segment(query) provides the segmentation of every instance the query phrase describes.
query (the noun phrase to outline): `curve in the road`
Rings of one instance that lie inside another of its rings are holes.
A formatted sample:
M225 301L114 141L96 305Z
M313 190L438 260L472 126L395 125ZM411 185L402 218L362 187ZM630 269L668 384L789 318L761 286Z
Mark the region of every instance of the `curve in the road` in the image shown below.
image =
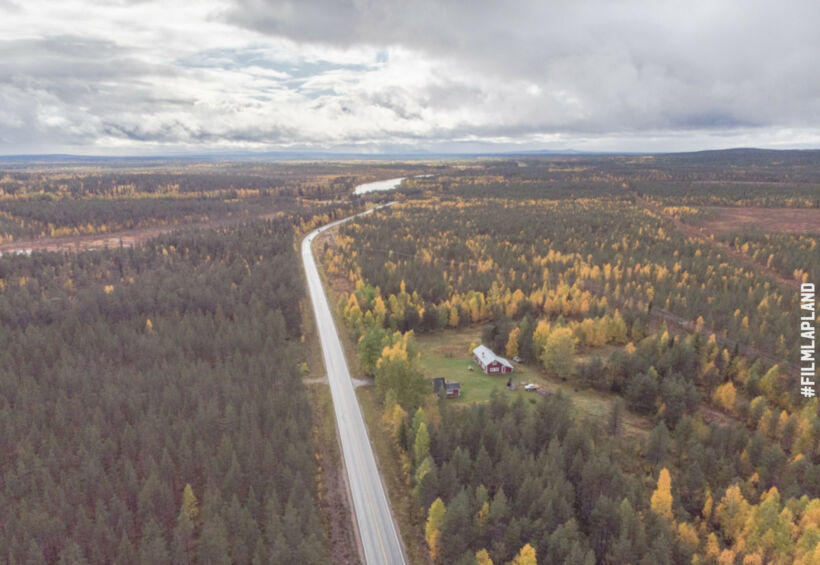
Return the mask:
M330 223L310 233L303 239L301 250L310 295L313 306L334 406L338 431L352 499L356 524L358 528L366 565L382 564L403 565L406 561L403 547L392 517L390 506L376 463L343 351L328 302L323 289L311 247L313 241L319 233L356 217L374 211L369 211Z

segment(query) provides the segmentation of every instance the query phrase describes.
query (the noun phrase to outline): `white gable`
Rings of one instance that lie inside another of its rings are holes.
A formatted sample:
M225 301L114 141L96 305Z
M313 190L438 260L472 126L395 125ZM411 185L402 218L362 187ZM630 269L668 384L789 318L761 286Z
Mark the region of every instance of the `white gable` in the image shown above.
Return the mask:
M485 366L495 360L496 356L490 349L483 345L478 345L473 351L473 353Z
M483 345L479 345L473 350L473 354L478 358L485 367L495 361L497 361L508 368L513 369L512 364L504 358L496 355L492 350Z

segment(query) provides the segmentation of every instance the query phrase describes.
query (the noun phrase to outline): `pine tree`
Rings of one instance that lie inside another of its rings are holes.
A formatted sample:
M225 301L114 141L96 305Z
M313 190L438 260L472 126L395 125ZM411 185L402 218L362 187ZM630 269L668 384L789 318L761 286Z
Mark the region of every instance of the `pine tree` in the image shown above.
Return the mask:
M90 565L79 545L71 539L70 541L60 553L57 565ZM151 563L147 561L143 561L140 563ZM160 562L164 565L165 562Z
M469 496L466 490L462 489L449 503L441 527L441 539L446 539L447 543L440 547L438 554L440 559L445 563L452 563L456 561L468 550L472 535L472 515Z
M623 400L619 397L614 400L610 410L607 428L610 434L616 437L620 434L623 424L623 416L625 408Z
M618 536L610 545L609 552L610 562L619 564L638 563L638 558L642 555L646 548L645 532L641 520L628 499L624 497L618 509Z
M518 354L523 360L528 361L534 359L534 352L533 331L534 333L533 321L530 314L526 314L519 325L520 332L518 340Z
M230 565L232 561L229 551L230 548L226 528L223 520L218 516L206 515L203 522L202 531L198 551L198 556L197 563L212 565Z
M171 565L171 559L167 549L167 543L162 530L158 523L152 519L144 530L139 546L139 561L141 565Z
M25 563L28 565L46 565L46 559L40 546L35 539L31 538L26 555L26 559Z
M130 541L125 533L122 534L117 550L117 556L115 560L115 565L136 565L138 559L133 545Z
M666 460L671 440L668 429L662 420L655 427L650 434L647 446L647 451L646 456L648 461L653 465L657 465L661 464Z
M594 553L581 532L575 519L571 519L560 526L548 536L546 545L547 551L543 558L543 563L569 565L594 565L596 561Z

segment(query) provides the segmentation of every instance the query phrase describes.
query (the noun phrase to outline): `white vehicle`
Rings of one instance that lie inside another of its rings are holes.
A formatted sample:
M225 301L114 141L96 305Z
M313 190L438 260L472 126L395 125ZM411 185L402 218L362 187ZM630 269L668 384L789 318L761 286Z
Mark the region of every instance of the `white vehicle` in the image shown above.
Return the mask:
M535 384L531 383L524 385L524 390L529 392L536 391L538 390L539 386Z

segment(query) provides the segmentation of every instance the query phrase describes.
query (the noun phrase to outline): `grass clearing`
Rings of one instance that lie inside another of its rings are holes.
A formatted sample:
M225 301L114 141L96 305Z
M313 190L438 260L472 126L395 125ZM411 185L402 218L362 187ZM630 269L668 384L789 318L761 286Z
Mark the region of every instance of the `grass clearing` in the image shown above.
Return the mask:
M580 416L588 416L594 419L606 421L618 395L587 389L579 389L572 381L548 376L538 364L515 364L515 370L512 374L498 375L488 375L482 372L472 360L469 352L471 344L481 342L481 326L474 326L455 330L448 330L425 335L418 335L416 339L421 355L420 362L429 378L443 377L448 381L457 381L461 383L462 394L461 398L449 400L455 404L469 404L488 401L493 390L497 389L511 395L524 395L531 398L536 394L523 391L523 384L534 383L553 393L562 392L572 399L573 404ZM623 435L646 437L652 428L649 420L626 411L624 415ZM597 356L604 360L620 348L612 345L585 352L576 357L578 361L586 362ZM508 391L505 386L511 376L516 387L516 391Z

